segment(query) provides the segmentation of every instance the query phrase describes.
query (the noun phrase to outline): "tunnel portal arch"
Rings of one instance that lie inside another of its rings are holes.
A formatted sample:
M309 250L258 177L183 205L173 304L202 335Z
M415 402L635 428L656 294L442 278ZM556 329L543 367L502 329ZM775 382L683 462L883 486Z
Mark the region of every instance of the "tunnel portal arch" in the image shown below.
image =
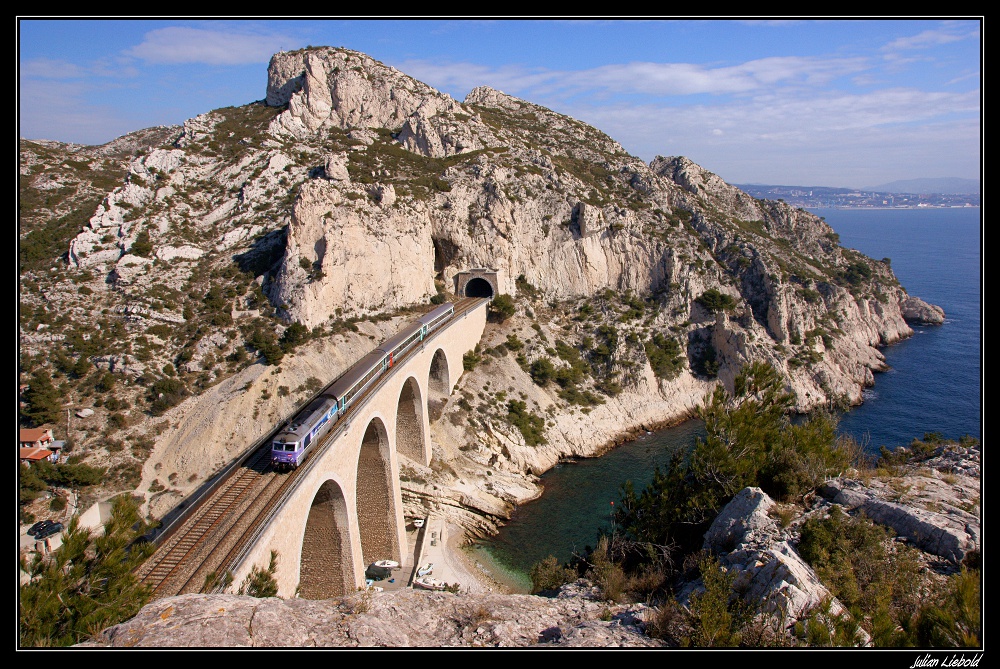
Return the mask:
M479 297L492 298L499 294L498 283L498 270L483 268L477 268L457 273L455 277L457 294L466 297Z

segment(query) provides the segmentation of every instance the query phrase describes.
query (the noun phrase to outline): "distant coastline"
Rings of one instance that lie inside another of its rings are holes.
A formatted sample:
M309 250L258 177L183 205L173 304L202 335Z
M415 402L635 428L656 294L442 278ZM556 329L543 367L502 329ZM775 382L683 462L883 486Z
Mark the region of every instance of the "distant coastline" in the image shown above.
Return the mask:
M868 206L846 205L830 205L826 204L818 205L814 204L812 205L795 205L807 208L821 208L832 209L855 210L908 210L939 209L978 209L982 206L980 204L952 205L930 205L908 206Z
M821 187L746 184L734 184L738 188L760 200L778 200L795 207L806 208L867 209L934 209L979 207L981 203L981 194L976 192L965 193L925 191L920 193Z

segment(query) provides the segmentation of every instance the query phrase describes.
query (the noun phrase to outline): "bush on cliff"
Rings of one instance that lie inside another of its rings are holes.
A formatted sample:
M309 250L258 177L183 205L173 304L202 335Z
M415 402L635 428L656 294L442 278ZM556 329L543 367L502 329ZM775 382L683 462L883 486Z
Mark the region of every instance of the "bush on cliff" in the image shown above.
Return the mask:
M827 517L809 519L803 526L797 551L813 568L823 583L851 613L851 618L869 628L875 645L881 647L977 647L981 637L979 571L963 569L940 584L926 579L916 549L893 540L893 533L862 516L850 517L835 505ZM815 630L809 637L813 646L818 643ZM826 645L836 645L836 639L821 640ZM808 634L811 628L805 622L803 634Z
M510 295L504 294L500 294L493 298L489 306L489 313L491 320L501 323L513 316L516 310L515 304L513 299Z

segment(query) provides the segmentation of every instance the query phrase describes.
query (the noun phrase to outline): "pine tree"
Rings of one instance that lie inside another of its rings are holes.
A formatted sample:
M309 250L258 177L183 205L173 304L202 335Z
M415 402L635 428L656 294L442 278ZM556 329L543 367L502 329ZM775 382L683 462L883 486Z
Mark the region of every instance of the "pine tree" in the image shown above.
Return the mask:
M47 423L55 423L59 421L61 414L61 401L58 391L54 386L48 371L40 370L33 374L29 382L29 386L23 396L27 406L22 410L22 414L34 425L38 426Z
M141 519L136 501L128 496L118 496L113 503L111 516L105 524L103 536L94 537L73 518L62 536L62 545L48 557L36 554L32 562L21 559L21 569L29 575L31 580L19 588L19 638L21 646L69 646L83 641L104 629L134 616L152 597L149 586L141 585L134 571L153 550L153 545L135 541L146 528Z
M254 565L240 587L237 594L261 598L277 597L278 585L274 577L277 567L277 551L271 550L269 565L265 570Z

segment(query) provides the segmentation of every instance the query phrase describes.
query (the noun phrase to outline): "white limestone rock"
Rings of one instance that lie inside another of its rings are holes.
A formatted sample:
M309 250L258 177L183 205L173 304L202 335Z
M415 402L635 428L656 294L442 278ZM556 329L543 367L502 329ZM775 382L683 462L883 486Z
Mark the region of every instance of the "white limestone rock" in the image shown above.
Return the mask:
M860 511L875 522L891 528L897 536L906 540L923 551L960 565L968 554L981 549L981 523L978 513L979 503L978 472L951 473L947 478L934 469L911 472L897 481L893 487L875 479L868 485L856 480L841 478L826 482L818 491L827 499L854 512ZM897 490L907 490L901 497Z
M945 318L945 313L943 309L936 305L932 305L917 297L907 295L900 303L900 308L904 319L908 322L920 324L940 324L944 322Z
M734 576L733 589L752 602L759 602L764 612L786 627L815 610L825 602L830 602L829 613L838 617L847 611L822 583L808 564L803 561L782 536L778 523L767 514L775 503L760 488L750 487L738 492L718 515L705 535L704 548L719 556L721 566ZM871 640L865 635L858 638L858 645L867 645Z
M267 99L269 105L278 106L287 102L289 108L272 122L271 130L277 133L304 136L324 127L348 127L399 128L420 108L429 116L445 111L458 111L459 106L453 99L361 53L344 49L318 48L275 54L269 63Z
M143 608L135 618L107 629L79 647L131 647L135 648L194 647L293 647L431 648L450 647L593 647L664 647L666 643L644 634L642 620L647 608L642 604L621 605L599 601L584 584L574 584L554 598L523 595L431 593L413 589L361 594L326 600L256 598L248 596L190 594L156 600Z
M366 193L362 199L347 200L325 180L315 180L303 185L289 226L285 257L272 289L272 297L288 317L311 328L340 313L346 316L392 309L425 300L435 293L432 273L426 270L434 265L434 249L427 210L422 207L384 209L371 202ZM391 198L387 189L384 195Z
M140 277L146 274L152 265L154 259L130 254L125 254L120 258L111 274L111 278L116 285L125 286L132 284Z
M327 179L334 181L340 181L349 184L350 178L347 167L348 161L346 154L342 153L329 154L324 164L324 173Z
M156 257L164 261L169 261L178 258L185 260L196 260L204 255L205 252L200 248L190 245L184 245L180 246L166 246L157 248L155 252Z

